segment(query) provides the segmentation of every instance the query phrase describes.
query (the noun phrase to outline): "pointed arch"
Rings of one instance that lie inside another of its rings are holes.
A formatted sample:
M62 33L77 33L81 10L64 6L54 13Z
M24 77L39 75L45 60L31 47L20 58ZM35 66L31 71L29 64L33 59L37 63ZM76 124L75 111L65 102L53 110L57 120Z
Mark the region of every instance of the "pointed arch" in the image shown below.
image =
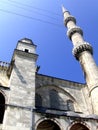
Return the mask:
M69 126L68 130L90 130L89 126L84 122L79 121L75 121L71 123L71 126Z
M56 91L61 91L63 93L68 95L72 100L76 102L75 98L66 90L59 86L53 84L49 85L51 84L49 84L41 86L36 89L36 92L41 90L41 89L49 87L51 89L58 90Z
M47 129L52 130L61 130L60 126L55 122L53 120L47 119L42 121L37 125L37 126L36 130L49 130Z
M36 89L36 93L41 94L41 95L43 98L43 106L52 108L50 107L63 110L68 110L68 108L73 111L81 111L80 107L76 100L71 93L59 86L53 84L49 85L51 84L49 84L41 86ZM45 97L46 95L46 97L44 100L43 94L43 92ZM54 102L58 102L54 104L53 101L54 99ZM54 94L56 98L52 98L54 97ZM67 100L70 100L68 103ZM57 104L59 105L56 105Z
M70 129L71 130L89 130L86 126L80 123L76 123L78 124L74 124Z

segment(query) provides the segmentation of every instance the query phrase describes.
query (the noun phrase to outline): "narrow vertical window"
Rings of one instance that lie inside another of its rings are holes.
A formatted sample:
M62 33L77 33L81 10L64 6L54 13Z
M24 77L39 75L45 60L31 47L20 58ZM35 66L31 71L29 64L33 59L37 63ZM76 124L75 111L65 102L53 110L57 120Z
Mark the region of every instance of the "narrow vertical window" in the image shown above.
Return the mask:
M35 97L35 106L38 107L42 107L42 97L38 94L36 94Z
M52 90L51 89L49 93L50 101L50 107L52 108L59 109L60 107L59 96L57 91L53 89Z
M25 49L25 52L28 53L30 51L27 49Z
M67 110L72 111L74 111L74 104L72 100L67 100Z
M1 92L0 94L0 123L2 124L3 123L3 119L5 110L5 98Z

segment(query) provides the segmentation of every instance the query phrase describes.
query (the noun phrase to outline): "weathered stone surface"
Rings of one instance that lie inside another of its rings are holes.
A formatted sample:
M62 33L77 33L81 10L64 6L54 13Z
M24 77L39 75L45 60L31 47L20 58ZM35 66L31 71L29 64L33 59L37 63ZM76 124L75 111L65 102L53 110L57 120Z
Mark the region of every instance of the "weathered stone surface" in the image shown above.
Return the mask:
M13 64L10 69L9 75L7 74L7 70L0 70L0 92L5 98L5 112L3 118L3 122L0 126L0 130L53 130L53 128L61 130L70 130L73 125L81 125L85 126L86 130L96 130L98 127L98 120L96 115L91 115L94 113L98 113L98 99L97 101L98 93L98 68L95 63L92 56L88 51L87 46L83 45L84 41L82 35L82 30L75 25L76 21L74 17L70 16L69 12L65 10L64 15L65 24L68 28L69 32L69 36L72 41L74 46L76 50L74 50L76 55L78 55L78 59L80 62L85 74L87 84L78 83L54 77L38 74L36 70L36 64L37 56L35 51L36 47L31 40L26 38L19 41L15 50L12 58ZM4 104L1 103L0 110Z

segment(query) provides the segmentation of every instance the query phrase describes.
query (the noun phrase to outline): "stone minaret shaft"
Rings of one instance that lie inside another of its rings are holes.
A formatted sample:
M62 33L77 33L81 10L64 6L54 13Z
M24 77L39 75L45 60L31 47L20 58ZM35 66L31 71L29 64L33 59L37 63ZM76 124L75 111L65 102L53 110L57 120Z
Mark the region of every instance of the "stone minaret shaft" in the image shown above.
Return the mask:
M64 18L64 23L65 25L68 29L67 34L71 41L72 41L73 45L73 54L75 57L80 63L84 72L85 77L87 85L88 85L89 91L89 96L91 97L93 108L93 112L94 114L98 114L98 68L94 60L92 54L93 56L93 50L90 44L85 41L84 42L83 36L83 32L81 28L77 26L76 25L76 19L72 16L70 14L64 7L62 7Z

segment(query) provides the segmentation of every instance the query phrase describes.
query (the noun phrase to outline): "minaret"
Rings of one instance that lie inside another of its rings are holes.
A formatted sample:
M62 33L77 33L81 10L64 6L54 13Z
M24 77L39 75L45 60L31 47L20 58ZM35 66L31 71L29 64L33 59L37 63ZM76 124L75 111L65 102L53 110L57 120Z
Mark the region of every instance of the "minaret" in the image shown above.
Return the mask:
M62 9L64 17L64 23L65 25L68 29L67 34L70 40L72 41L73 45L73 54L75 57L80 63L82 67L86 81L87 84L89 89L89 95L92 101L93 111L92 113L97 114L98 114L98 68L93 58L93 50L90 44L83 39L83 32L81 28L77 26L76 25L76 19L72 16L71 16L69 11L67 11L63 6Z

